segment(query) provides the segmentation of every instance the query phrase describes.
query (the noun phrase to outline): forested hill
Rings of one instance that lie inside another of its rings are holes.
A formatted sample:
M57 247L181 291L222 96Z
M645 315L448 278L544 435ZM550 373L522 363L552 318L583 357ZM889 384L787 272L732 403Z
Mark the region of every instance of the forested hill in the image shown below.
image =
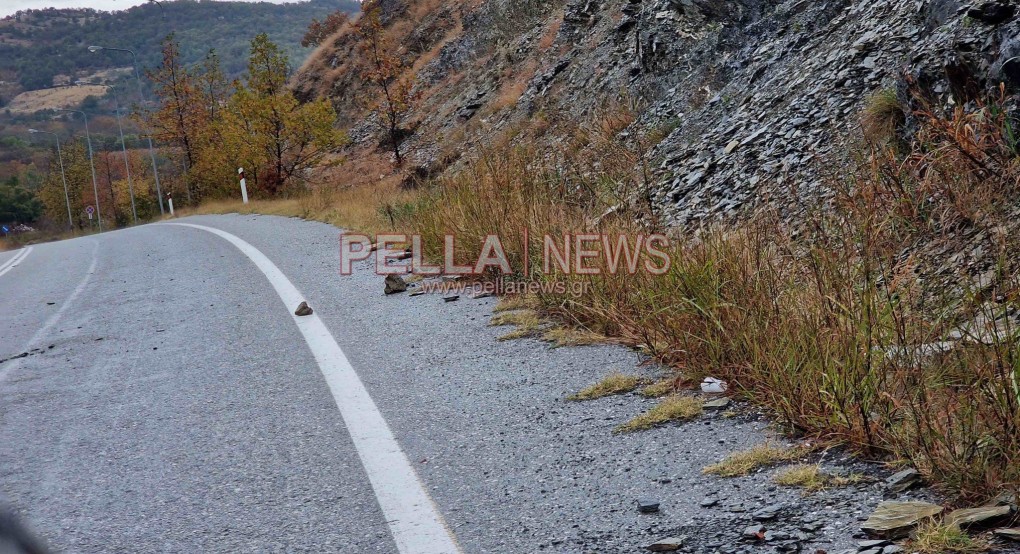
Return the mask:
M129 54L88 53L87 46L94 44L132 49L137 53L143 68L158 66L160 59L160 41L171 31L176 33L181 45L182 60L186 63L198 62L211 48L216 50L228 75L240 74L244 70L251 38L263 31L286 52L294 65L298 65L309 51L299 45L310 21L340 9L354 13L361 6L356 0L314 0L284 4L219 1L163 0L162 6L153 2L118 12L104 12L91 9L59 9L27 10L0 20L0 81L17 84L23 91L51 86L55 76L64 75L75 78L114 66L127 67L130 63Z

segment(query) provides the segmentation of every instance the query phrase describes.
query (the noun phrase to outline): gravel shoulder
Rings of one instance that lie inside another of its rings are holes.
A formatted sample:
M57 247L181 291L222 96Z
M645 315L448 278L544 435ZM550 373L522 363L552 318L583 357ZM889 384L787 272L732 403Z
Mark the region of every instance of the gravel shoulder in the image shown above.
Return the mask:
M507 330L488 326L495 298L444 303L439 296L382 295L383 281L365 261L352 276L339 276L338 230L330 225L272 216L208 216L188 220L226 230L255 245L281 266L329 327L361 376L467 552L632 552L661 537L679 533L687 535L693 552L771 550L775 545L749 545L739 539L755 510L781 502L788 507L771 527L805 535L803 547L835 551L856 546L853 537L861 520L882 499L882 486L872 483L803 497L797 489L779 488L772 481L773 469L744 478L726 479L703 475L701 469L729 454L768 441L785 442L769 431L767 421L757 417L724 418L719 412L686 424L670 425L630 435L613 434L613 429L656 403L633 394L585 402L566 402L565 397L615 371L655 374L633 350L614 346L555 348L536 340L497 341ZM639 497L659 500L662 509L656 514L640 514L636 508ZM861 471L846 466L857 463L831 454L824 460L828 469ZM714 507L701 506L707 496L720 500Z
M288 551L397 552L338 411L289 312L257 269L229 243L202 231L179 226L149 225L98 237L98 269L78 301L48 333L54 347L23 359L0 386L0 494L57 549L75 552L122 551ZM701 469L731 453L767 442L786 444L754 410L738 405L736 418L713 411L694 421L631 434L613 434L615 427L655 405L637 393L575 403L565 397L615 371L653 376L656 370L630 349L613 346L554 348L538 340L497 341L507 330L488 326L495 298L444 303L439 296L383 295L383 279L363 262L351 276L339 275L338 230L330 225L278 217L232 215L181 219L233 233L265 253L298 287L345 351L466 553L633 553L659 538L684 535L686 552L854 551L861 522L884 497L886 470L831 451L811 457L833 472L862 472L872 480L807 496L772 483L778 467L730 480L703 474ZM7 275L14 294L2 297L3 350L20 349L25 333L9 329L37 329L45 317L26 302L68 294L88 264L74 240L36 248L33 271ZM765 542L740 538L749 525L763 525L771 533ZM658 501L658 513L639 514L638 499ZM928 491L914 489L894 497L927 499ZM758 523L756 512L776 505L775 515Z

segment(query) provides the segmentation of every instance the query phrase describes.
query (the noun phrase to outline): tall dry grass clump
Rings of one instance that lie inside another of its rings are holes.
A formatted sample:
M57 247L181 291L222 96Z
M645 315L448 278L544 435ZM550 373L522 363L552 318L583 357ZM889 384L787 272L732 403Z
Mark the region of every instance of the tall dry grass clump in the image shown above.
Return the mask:
M609 272L602 257L598 276L524 271L525 248L534 270L541 258L541 236L586 232L638 236L657 231L643 196L645 155L606 138L617 130L610 119L607 132L583 130L561 155L545 155L511 136L458 171L442 178L405 206L396 224L423 236L428 255L440 258L444 235L454 234L458 259L474 261L487 234L500 236L518 277L583 283L584 295L544 291L539 299L546 314L642 348L690 377L710 375L728 380L739 394L772 410L793 429L875 453L909 459L948 489L973 498L1020 484L1020 353L1013 321L1018 295L1013 234L1019 179L1011 120L994 103L969 112L938 113L919 98L917 138L907 153L879 151L848 180L833 180L826 205L808 209L796 225L764 210L740 224L702 229L695 234L674 235L668 253L672 262L663 274ZM983 259L993 261L990 283L950 270L944 253L966 250L981 241Z

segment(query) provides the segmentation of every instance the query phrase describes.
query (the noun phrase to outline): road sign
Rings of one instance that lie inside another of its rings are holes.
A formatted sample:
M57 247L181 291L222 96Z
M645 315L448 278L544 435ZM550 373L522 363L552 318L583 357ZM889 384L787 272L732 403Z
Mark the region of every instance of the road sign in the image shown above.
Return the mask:
M6 226L2 226L2 230L5 235L9 233L9 228Z
M95 210L93 206L90 205L86 207L86 211L90 218L94 213Z

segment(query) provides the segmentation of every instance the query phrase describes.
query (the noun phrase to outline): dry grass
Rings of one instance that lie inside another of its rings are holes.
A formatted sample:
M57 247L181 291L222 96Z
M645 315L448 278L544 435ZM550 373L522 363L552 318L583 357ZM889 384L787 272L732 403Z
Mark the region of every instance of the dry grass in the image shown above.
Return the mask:
M933 518L920 524L916 530L913 538L908 545L911 551L926 554L942 554L946 553L969 554L975 554L989 550L990 545L982 540L973 538L963 531L959 527L946 525L937 519Z
M607 340L605 336L582 329L576 328L564 327L560 326L547 330L542 336L542 340L553 343L554 347L585 346L603 343Z
M491 326L503 326L512 325L516 327L513 331L502 336L497 340L504 341L517 339L535 335L540 329L542 323L539 314L533 310L515 310L513 311L505 311L497 313L492 319L490 323Z
M865 478L859 474L851 474L847 476L833 475L822 470L819 464L798 464L784 469L775 476L774 482L783 486L804 488L806 492L814 492L830 488L850 485L862 482Z
M676 383L674 379L664 379L655 382L643 388L640 392L641 395L650 398L657 398L669 395L676 392Z
M24 92L16 96L7 107L12 113L21 114L32 113L36 111L69 108L76 108L89 96L101 97L105 95L108 87L100 85L84 85L37 90Z
M805 453L802 449L792 448L776 447L769 444L763 444L745 451L737 452L729 455L721 461L704 468L703 473L716 475L724 477L737 477L747 475L758 469L793 460Z
M681 421L688 421L696 418L701 415L703 401L699 398L690 396L672 395L664 399L657 405L650 410L617 427L616 431L625 433L649 429L668 422Z
M521 295L509 295L501 298L495 307L493 312L501 312L517 310L534 310L540 308L540 302L535 296Z
M382 201L371 187L351 197L372 207L335 207L348 197L330 197L306 212L318 214L330 209L354 209L358 213L335 220L362 219L361 229L393 227L423 236L427 258L440 259L444 235L457 235L457 259L474 259L486 235L500 235L512 267L524 278L524 259L531 259L532 280L585 285L584 295L543 293L517 336L538 333L542 317L575 325L646 350L693 381L709 375L728 381L734 394L770 410L784 425L874 454L905 458L947 489L967 498L1020 483L1020 372L1020 348L1013 329L984 341L964 341L946 353L918 357L918 346L941 340L961 324L979 315L994 318L1020 309L1017 220L1012 212L1020 195L1020 170L1009 112L989 104L974 112L936 113L919 103L917 143L902 154L886 149L845 180L828 180L830 199L822 206L803 206L802 227L766 210L733 226L705 227L698 236L677 238L667 250L672 262L663 275L611 273L603 262L600 276L540 272L541 243L523 241L523 228L536 236L584 232L636 235L656 228L655 212L643 201L645 154L613 141L612 136L633 121L632 115L608 113L586 127L569 132L570 142L550 152L538 148L543 131L516 130L404 201ZM960 236L989 237L982 244L997 271L994 282L969 287L969 275L951 276L953 287L926 277L940 270L968 265L921 257L935 245L951 251ZM798 453L765 446L708 468L712 473L739 474ZM379 204L391 207L392 220L379 216Z
M596 383L587 387L579 392L568 397L568 400L577 401L592 400L614 395L629 393L645 382L641 377L619 373L613 373Z
M895 89L886 89L878 92L871 98L861 117L861 125L865 137L872 145L883 146L895 140L898 129L905 121L906 117L904 107L898 98Z

